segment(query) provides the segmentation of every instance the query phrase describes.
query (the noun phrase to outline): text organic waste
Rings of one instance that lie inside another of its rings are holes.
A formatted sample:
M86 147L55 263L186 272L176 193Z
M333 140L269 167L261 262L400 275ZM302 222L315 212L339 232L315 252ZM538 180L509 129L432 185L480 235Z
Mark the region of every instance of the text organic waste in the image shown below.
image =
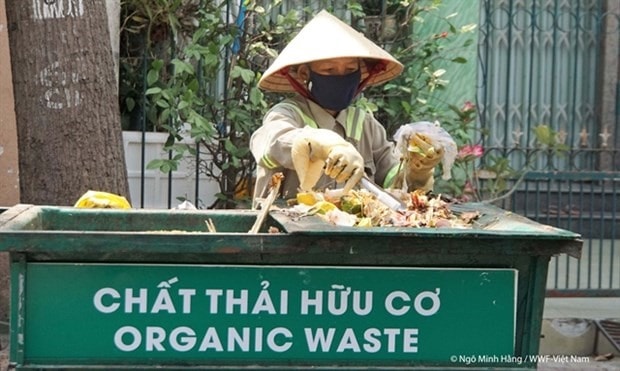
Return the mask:
M198 293L196 289L180 289L174 294L167 288L160 288L149 306L149 290L145 288L136 290L129 288L120 291L110 287L102 288L95 293L93 300L95 308L102 313L122 312L126 314L134 313L167 314L191 314L194 310L208 315L253 316L287 316L291 309L290 300L298 301L299 316L340 316L351 313L357 316L367 316L374 310L384 311L388 315L399 317L414 313L420 316L432 316L440 310L441 305L439 288L414 294L399 290L390 292L385 298L379 298L377 306L375 292L357 290L334 283L329 290L303 290L291 293L288 289L273 293L268 290L269 281L261 281L262 288L256 297L251 298L249 290L218 289L206 288L202 294L206 297L208 305L204 308L194 308L194 299ZM375 353L379 351L411 353L417 353L419 328L382 328L370 327L365 329L326 327L303 327L303 334L296 334L289 328L280 326L267 329L260 326L252 327L228 327L222 330L212 325L203 330L181 325L169 330L160 326L147 326L143 328L127 325L119 328L114 335L114 345L121 351L129 352L141 349L148 352L165 351L169 349L179 352L194 350L201 352L261 352L265 349L278 353L287 352L296 341L301 341L309 352L358 352ZM176 277L168 281L178 282Z

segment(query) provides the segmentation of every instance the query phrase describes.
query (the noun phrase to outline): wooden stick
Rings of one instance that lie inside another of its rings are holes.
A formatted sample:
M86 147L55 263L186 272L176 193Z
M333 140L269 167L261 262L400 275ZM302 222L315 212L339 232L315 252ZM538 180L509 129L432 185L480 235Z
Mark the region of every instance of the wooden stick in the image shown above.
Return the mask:
M212 219L210 217L209 219L205 221L207 228L210 233L216 233L217 231L214 224Z
M268 195L262 203L261 206L262 208L254 224L248 233L253 234L257 234L265 219L269 211L279 192L280 187L284 176L280 172L273 175L271 181L271 187Z

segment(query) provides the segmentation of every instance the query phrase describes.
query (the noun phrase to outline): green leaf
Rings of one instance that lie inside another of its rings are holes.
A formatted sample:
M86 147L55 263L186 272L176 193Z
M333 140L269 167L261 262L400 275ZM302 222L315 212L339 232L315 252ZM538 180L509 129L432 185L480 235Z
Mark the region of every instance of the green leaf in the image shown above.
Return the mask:
M151 69L150 69L147 74L147 86L151 86L156 83L159 79L159 70Z
M188 85L188 87L191 91L196 92L199 90L199 84L198 79L193 79Z
M236 168L240 168L241 166L241 162L238 157L233 157L232 160L232 167Z
M125 105L127 109L129 112L133 111L133 110L135 106L135 100L131 97L127 97L125 100Z
M206 66L210 66L215 67L219 65L219 59L217 54L209 54L211 55L206 55L203 60L203 62Z
M170 106L169 104L166 100L160 99L156 101L156 105L163 108L170 108Z
M231 71L230 73L230 77L234 79L235 78L239 78L237 77L241 76L242 67L235 65Z
M170 117L171 112L170 109L164 109L160 115L158 122L163 123L167 122Z
M242 148L238 148L236 155L241 158L242 158L249 154L250 152L250 148L248 147L240 147Z
M260 105L263 99L263 93L257 88L254 87L250 89L250 93L249 98L251 103L255 105Z
M169 172L178 170L178 162L173 160L169 160L158 159L150 161L147 165L147 169L153 170L154 169L159 169L161 172L165 173L169 173Z
M203 116L192 110L189 114L187 121L191 124L193 128L192 132L194 132L197 136L199 133L203 133L209 136L213 133L215 129L214 129L209 120L208 120Z
M183 101L180 101L177 108L178 110L182 110L190 106L190 103L185 100L181 100Z
M164 160L163 160L156 159L151 161L147 164L146 169L150 170L159 169L160 169Z
M537 140L543 145L552 146L555 144L555 132L547 125L541 124L534 127L533 130Z
M241 77L243 81L247 84L249 84L253 81L255 74L252 70L247 69L243 69L241 73Z
M164 63L162 59L155 59L151 64L152 68L157 71L160 71L164 65Z
M173 146L176 140L175 136L171 134L170 134L167 139L164 145L165 147L169 147Z
M186 73L190 75L195 75L194 68L192 65L186 62L182 61L178 59L174 59L170 62L173 64L174 68L174 72L175 76L180 75L184 73Z
M234 145L230 139L226 139L225 143L224 141L225 150L230 153L234 155L237 150L237 147Z
M254 78L255 74L253 71L242 67L236 64L231 72L231 78L235 79L241 77L241 78L246 84L250 84Z
M154 88L149 88L145 93L145 95L153 95L158 94L162 92L162 89L158 87L152 87Z
M162 95L166 100L171 101L173 100L173 96L170 91L170 89L165 89L167 90L161 90Z

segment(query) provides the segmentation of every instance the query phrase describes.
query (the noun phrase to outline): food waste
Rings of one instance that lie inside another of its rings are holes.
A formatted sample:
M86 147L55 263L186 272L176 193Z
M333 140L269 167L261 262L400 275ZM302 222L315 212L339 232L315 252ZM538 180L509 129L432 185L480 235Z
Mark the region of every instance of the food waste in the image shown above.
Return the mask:
M376 196L364 189L352 190L345 194L340 190L328 190L324 192L299 192L294 200L289 200L289 212L301 217L309 215L316 215L333 224L341 226L372 227L416 227L439 228L470 228L474 222L480 215L478 211L456 214L450 210L450 203L446 201L437 195L419 190L411 192L394 192L396 197L400 198L407 206L406 210L395 211L391 209L376 198Z

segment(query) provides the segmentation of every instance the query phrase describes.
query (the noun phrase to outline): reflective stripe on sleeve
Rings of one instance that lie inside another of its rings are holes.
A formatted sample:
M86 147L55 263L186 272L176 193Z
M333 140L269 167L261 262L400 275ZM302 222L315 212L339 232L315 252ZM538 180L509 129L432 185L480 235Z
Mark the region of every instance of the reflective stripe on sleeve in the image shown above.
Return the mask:
M302 119L305 125L313 128L317 128L315 121L303 112L299 107L294 104L286 102L280 102L277 106L284 106L291 109L297 113ZM262 165L268 169L272 170L281 166L266 153L261 158Z
M264 154L261 159L263 165L268 169L274 169L280 166L279 165L279 164L272 159L271 158L269 155L265 154Z
M399 161L399 163L395 165L390 169L385 178L383 183L383 187L386 188L390 188L393 184L395 180L397 175L401 168L401 164Z

